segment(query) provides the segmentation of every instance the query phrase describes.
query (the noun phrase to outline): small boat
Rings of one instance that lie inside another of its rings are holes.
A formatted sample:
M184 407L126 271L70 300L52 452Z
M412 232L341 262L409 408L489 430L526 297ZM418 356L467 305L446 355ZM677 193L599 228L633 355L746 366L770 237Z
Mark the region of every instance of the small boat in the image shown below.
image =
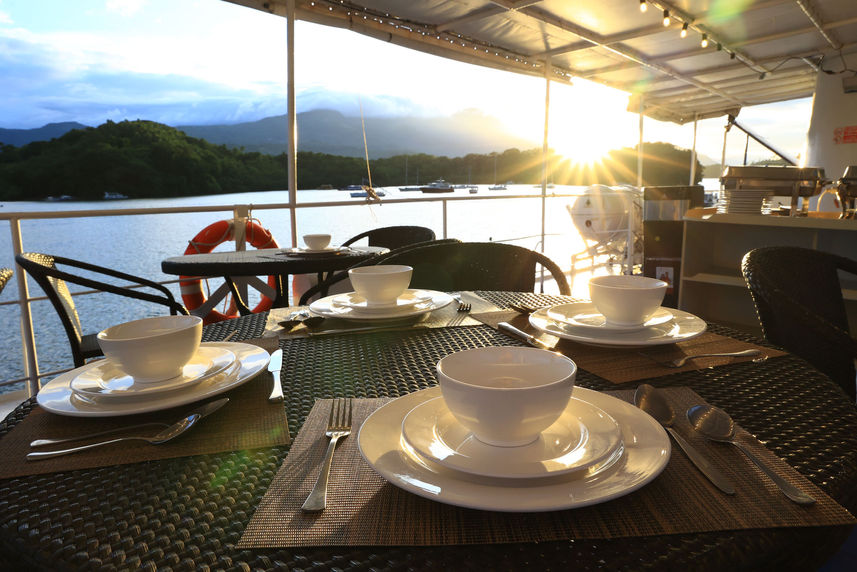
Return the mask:
M445 193L454 191L454 187L443 179L439 179L434 181L426 186L419 188L424 193Z
M363 190L363 186L361 185L349 185L345 187L340 187L339 190L344 191L358 191Z
M506 186L502 184L498 184L500 185L493 185L488 187L488 190L493 190L491 191L500 190L507 190Z
M399 191L405 192L409 192L420 191L422 187L399 187Z
M469 189L469 193L472 194L477 194L478 190L478 186L472 185L468 187Z
M105 191L103 195L103 200L113 200L128 199L128 196L118 192Z
M353 198L366 198L369 196L366 190L359 191L354 191L349 194ZM381 190L376 190L375 193L376 196L381 197L385 196L385 192Z

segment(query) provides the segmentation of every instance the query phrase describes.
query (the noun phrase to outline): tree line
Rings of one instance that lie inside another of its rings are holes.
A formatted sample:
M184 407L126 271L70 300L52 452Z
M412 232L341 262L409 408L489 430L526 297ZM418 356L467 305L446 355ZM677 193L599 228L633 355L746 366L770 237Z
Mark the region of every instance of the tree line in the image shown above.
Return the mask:
M160 198L285 189L288 185L286 154L270 155L217 145L189 136L177 129L150 120L108 122L100 126L70 131L59 138L30 143L21 147L0 144L0 200L40 200L53 196L68 195L81 200L100 200L106 192L122 194L132 198ZM411 154L370 160L368 168L364 158L299 151L297 155L298 189L315 189L326 186L339 187L366 182L370 178L375 187L425 184L440 177L455 183L488 184L511 182L525 184L540 183L543 170L541 149L509 149L500 153L474 154L458 157ZM637 148L623 148L611 152L602 162L592 165L581 165L552 153L547 170L550 183L574 185L636 183ZM690 151L665 143L644 143L644 185L687 185L690 167ZM702 177L703 167L697 162L697 181Z

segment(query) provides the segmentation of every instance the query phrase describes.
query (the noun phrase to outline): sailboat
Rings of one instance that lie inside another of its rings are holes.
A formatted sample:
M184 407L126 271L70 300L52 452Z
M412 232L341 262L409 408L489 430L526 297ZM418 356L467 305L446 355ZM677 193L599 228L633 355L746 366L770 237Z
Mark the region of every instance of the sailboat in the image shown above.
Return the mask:
M497 174L497 157L495 154L494 169L494 184L488 187L488 190L506 190L506 186L502 184L496 184Z

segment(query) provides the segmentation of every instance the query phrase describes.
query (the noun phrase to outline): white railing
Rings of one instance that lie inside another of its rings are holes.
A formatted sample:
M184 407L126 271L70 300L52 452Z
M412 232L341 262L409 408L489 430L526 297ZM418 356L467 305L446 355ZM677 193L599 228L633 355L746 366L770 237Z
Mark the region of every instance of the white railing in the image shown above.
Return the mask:
M231 211L234 218L246 218L251 211L285 209L290 210L290 214L299 209L364 206L366 202L350 200L321 202L217 205L199 206L53 211L43 211L0 213L0 220L9 221L14 256L23 252L22 247L21 220L121 216L215 212ZM18 299L1 303L3 305L18 304L20 308L20 321L25 377L12 380L0 381L0 386L26 381L29 395L35 395L38 391L40 378L58 374L62 371L40 372L38 364L30 303L47 297L30 297L25 273L20 271L15 273L18 289ZM417 198L398 198L384 199L382 204L440 202L442 207L442 238L448 238L448 204L461 201L508 200L541 200L544 213L546 198L578 198L578 193L544 193L537 195L520 194L449 196L422 195ZM545 227L544 216L542 216L539 245L544 249ZM82 291L72 295L92 294L96 291ZM293 228L291 246L295 248L295 233ZM160 282L167 284L176 283L177 279ZM241 248L240 240L236 247Z

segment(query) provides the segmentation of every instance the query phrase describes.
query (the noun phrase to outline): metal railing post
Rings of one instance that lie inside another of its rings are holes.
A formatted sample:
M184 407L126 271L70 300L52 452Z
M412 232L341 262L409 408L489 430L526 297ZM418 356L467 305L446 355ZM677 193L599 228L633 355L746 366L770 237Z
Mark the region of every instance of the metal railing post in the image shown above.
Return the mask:
M20 267L17 273L18 299L20 310L20 327L25 371L27 379L28 396L32 397L38 393L39 387L39 372L32 320L30 309L29 296L26 273ZM23 253L20 223L20 219L14 218L9 220L14 256Z

